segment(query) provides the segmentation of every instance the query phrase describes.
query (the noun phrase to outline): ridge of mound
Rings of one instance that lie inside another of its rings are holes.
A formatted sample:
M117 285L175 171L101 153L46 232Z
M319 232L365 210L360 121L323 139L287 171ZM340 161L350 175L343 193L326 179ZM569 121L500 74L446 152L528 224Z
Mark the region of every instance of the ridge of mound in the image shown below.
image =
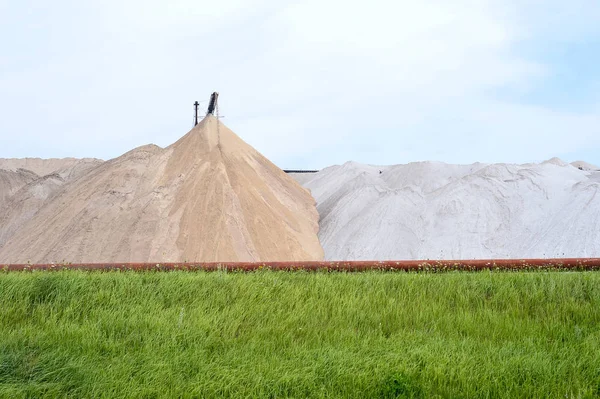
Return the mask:
M0 250L0 261L5 262L141 262L315 260L323 259L323 252L318 240L318 217L314 201L309 192L247 144L213 116L209 115L181 139L165 149L153 145L143 146L97 166L84 175L67 184L30 219L17 229Z
M571 165L581 170L588 171L600 171L600 167L597 166L586 162L584 161L576 161L571 163Z
M566 166L569 164L557 157L553 157L553 158L547 160L541 163L543 164L547 163L549 164L553 164L559 166Z
M81 163L100 163L104 161L93 158L84 158L80 159L76 158L51 158L47 159L37 158L0 158L0 169L11 171L16 171L19 169L25 169L31 171L37 175L42 176L53 173L57 171L67 169Z

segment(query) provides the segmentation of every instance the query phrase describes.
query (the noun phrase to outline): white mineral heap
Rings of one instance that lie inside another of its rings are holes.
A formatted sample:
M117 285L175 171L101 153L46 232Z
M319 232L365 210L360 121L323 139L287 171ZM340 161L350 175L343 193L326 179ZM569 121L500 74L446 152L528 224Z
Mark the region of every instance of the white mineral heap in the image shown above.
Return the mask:
M317 173L298 177L315 197L321 219L319 236L327 259L349 260L455 259L579 257L600 257L600 168L583 162L568 164L554 158L540 164L491 164L453 165L436 162L422 162L390 166L370 166L352 162L327 168Z

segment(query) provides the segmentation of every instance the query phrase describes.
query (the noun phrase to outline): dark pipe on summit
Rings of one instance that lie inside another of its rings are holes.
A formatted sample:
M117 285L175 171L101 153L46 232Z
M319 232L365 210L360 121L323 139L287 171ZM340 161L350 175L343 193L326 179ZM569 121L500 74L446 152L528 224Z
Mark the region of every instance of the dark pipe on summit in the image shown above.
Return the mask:
M218 92L213 92L211 96L208 108L207 115L209 114L213 114L216 107L218 96L219 95Z

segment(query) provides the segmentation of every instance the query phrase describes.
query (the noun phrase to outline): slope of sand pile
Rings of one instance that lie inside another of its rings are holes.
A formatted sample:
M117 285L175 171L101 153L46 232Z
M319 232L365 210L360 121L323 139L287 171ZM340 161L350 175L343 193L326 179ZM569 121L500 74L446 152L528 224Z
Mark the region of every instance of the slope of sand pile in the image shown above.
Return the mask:
M390 166L371 166L350 162L340 166L329 167L316 174L300 176L317 201L321 218L319 236L327 259L353 260L513 258L576 257L600 257L600 173L596 166L580 162L569 165L555 158L540 164L490 164L454 165L432 162L424 162Z
M28 170L20 169L15 172L0 170L0 193L6 194L3 202L0 198L0 249L7 240L27 221L37 213L45 203L50 201L62 188L65 184L82 176L103 162L96 159L81 159L76 162L66 162L61 165L51 160L54 165L61 167L57 171L46 167L46 171L51 170L50 174L39 176ZM2 185L2 174L6 175L15 174L25 178L20 179L23 184L19 184L18 189L11 192Z
M0 169L0 207L18 191L24 186L38 178L39 176L30 171L21 169L14 171Z
M17 229L0 249L0 263L34 262L141 262L311 260L323 259L323 252L318 240L318 215L311 194L213 117L208 115L203 121L178 141L165 149L152 145L137 148L118 158L102 163L84 175L68 183L29 220Z

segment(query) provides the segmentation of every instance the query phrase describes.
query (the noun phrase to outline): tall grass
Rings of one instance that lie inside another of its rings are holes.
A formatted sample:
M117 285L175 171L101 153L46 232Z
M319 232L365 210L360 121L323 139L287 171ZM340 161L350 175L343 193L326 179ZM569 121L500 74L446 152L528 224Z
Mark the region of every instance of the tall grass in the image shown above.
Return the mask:
M365 398L369 397L456 398L588 398L600 396L600 273L471 273L416 274L371 272L362 274L286 272L231 273L133 272L92 273L65 271L0 274L0 397L13 398L36 397L110 398L215 397L322 397Z

